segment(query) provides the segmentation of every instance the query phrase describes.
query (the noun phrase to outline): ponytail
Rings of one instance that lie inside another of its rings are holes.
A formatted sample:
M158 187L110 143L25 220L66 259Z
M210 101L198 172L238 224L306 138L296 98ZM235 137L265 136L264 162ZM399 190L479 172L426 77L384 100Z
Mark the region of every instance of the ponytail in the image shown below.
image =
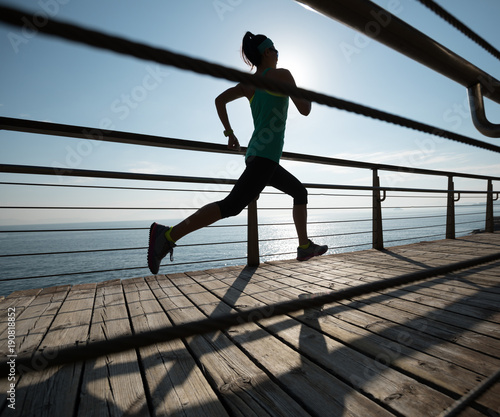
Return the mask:
M246 32L243 38L242 45L242 58L244 62L252 68L261 65L262 54L257 47L268 38L264 35L255 35L250 32Z

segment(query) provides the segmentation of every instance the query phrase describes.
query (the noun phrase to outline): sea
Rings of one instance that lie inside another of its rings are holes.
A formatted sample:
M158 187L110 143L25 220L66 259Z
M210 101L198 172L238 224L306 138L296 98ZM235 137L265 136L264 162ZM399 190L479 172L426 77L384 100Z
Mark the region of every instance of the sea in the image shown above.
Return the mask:
M120 222L103 222L17 226L0 226L0 295L6 296L15 291L69 284L91 283L117 279L124 279L149 275L146 258L150 221L124 221ZM159 273L165 274L217 268L233 265L245 265L247 252L246 235L246 216L238 216L198 231L181 239L174 251L172 262L168 257L164 259ZM371 211L327 215L309 215L308 229L311 239L318 244L328 244L330 254L371 249ZM445 238L446 213L444 209L420 210L409 210L396 209L383 211L384 246L389 247ZM295 259L297 242L294 226L289 217L271 216L259 218L259 246L261 262L282 259ZM485 205L462 208L456 207L456 237L480 231L485 227Z

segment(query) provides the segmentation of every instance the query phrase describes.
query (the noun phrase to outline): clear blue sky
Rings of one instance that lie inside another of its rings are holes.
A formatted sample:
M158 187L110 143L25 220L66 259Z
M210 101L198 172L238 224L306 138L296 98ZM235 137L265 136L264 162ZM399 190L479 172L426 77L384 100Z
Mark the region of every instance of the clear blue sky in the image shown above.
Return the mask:
M290 69L299 86L377 108L498 145L499 140L484 137L475 130L470 119L465 88L340 23L305 9L293 0L188 0L184 1L80 0L1 0L0 4L10 4L60 19L246 71L240 56L241 39L247 30L268 35L279 50L279 66ZM87 126L219 143L226 143L213 103L215 97L232 83L84 46L0 24L0 114L4 116ZM309 117L302 117L294 109L290 112L285 143L286 151L381 163L500 176L499 154L493 153L315 104ZM241 156L203 154L15 133L1 131L0 136L0 162L5 163L197 176L225 176L236 179L244 166ZM500 78L500 62L414 0L376 0L380 5L495 77ZM113 194L112 203L102 195L68 189L51 191L47 188L1 186L1 204L74 205L85 204L96 195L100 200L89 203L134 205L138 194ZM498 48L498 20L500 4L497 0L441 0L437 2ZM283 161L284 165L303 181L339 184L371 185L371 172L305 165ZM0 224L88 219L86 213L74 215L60 212L18 213L2 210ZM252 126L248 103L241 100L229 105L230 119L240 142L247 145ZM382 185L429 187L446 187L445 180L383 174ZM156 192L140 196L148 206L174 205ZM492 121L500 123L500 106L487 100L487 114ZM194 206L204 201L179 192L178 206ZM485 184L457 180L456 187L485 189ZM134 213L103 214L103 219L133 218ZM29 177L2 174L0 180L32 181ZM94 181L47 178L47 182L90 183Z

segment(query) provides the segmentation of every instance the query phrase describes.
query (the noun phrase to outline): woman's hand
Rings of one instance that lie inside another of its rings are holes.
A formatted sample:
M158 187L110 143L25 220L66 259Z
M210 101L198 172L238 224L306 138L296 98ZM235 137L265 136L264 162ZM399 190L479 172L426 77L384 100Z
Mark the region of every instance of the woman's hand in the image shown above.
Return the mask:
M235 135L231 133L228 137L228 149L239 151L240 151L240 145Z

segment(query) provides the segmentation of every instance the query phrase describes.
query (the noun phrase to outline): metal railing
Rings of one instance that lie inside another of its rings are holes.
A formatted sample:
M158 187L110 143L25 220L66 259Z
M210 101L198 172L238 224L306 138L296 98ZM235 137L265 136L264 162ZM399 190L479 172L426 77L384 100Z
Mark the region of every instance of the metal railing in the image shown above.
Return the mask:
M314 0L299 0L369 35L443 74L467 87L470 96L473 122L481 133L494 137L500 137L500 125L494 125L485 118L483 94L500 104L500 82L368 0L337 0L333 2ZM372 171L372 184L368 186L357 186L325 184L305 184L309 189L362 190L371 192L371 231L360 231L356 233L372 233L372 247L381 250L384 246L382 204L390 194L399 192L440 194L446 196L446 238L454 240L456 233L456 204L463 195L486 195L485 232L493 232L493 202L498 200L498 191L494 191L493 181L500 181L497 177L408 168L286 153L283 158L305 162L368 169ZM258 309L252 309L216 319L211 318L195 323L161 329L149 333L147 337L134 335L89 345L84 351L79 347L52 352L56 360L49 365L68 363L130 348L135 348L156 342L205 333L216 329L221 330L243 322L255 321L262 314ZM207 73L235 81L251 80L247 75L171 53L73 26L50 21L41 28L46 33L125 53L202 73ZM458 270L497 260L500 254L489 256L364 285L303 301L291 301L273 305L273 316L324 304ZM301 89L295 89L294 94L314 101L394 123L471 145L499 152L496 146L437 129L399 117ZM0 172L23 174L54 175L192 183L205 183L230 184L235 181L217 179L81 170L55 170L45 167L16 166L4 164L0 166ZM123 132L104 132L98 129L83 130L74 126L63 126L62 131L44 132L49 134L119 142L133 143L151 146L177 147L208 152L224 152L223 146L153 137L146 138ZM448 177L447 189L425 189L386 187L380 185L379 171L407 172ZM256 200L248 208L247 264L254 265L259 263L257 204ZM455 415L496 382L500 376L498 371L443 413L447 416ZM453 180L458 177L486 181L486 190L455 190ZM24 13L0 5L0 20L20 27ZM50 124L9 119L20 124L21 130L6 126L7 118L1 119L4 128L39 133ZM291 95L291 90L282 86L267 85L256 77L249 83ZM18 364L29 364L30 356L18 359ZM22 185L12 181L3 185ZM101 250L135 250L129 248ZM47 209L33 206L28 209ZM4 363L2 368L6 370L8 365ZM46 184L30 184L36 186Z
M283 159L305 163L346 167L371 171L372 179L371 184L359 185L305 183L310 195L325 198L363 199L365 203L356 206L327 203L320 207L311 206L310 210L334 211L328 220L310 223L325 230L341 224L363 224L363 228L340 233L320 234L312 237L340 238L344 236L363 235L367 240L337 246L333 250L368 248L382 249L387 246L417 239L455 238L457 225L455 209L460 198L473 197L476 202L478 197L483 199L484 231L493 233L494 201L498 200L499 191L494 191L493 182L500 182L500 177L424 169L401 166L371 163L284 152ZM156 137L152 140L141 135L125 132L105 132L89 127L79 127L4 118L0 118L0 126L6 129L42 134L57 131L59 136L75 137L80 132L94 132L93 140L105 140L112 136L114 142L178 149L194 152L212 152L236 154L222 145L169 138ZM62 169L50 167L1 164L0 169L2 173L68 177L78 177L123 180L153 181L167 183L216 184L225 188L235 183L234 179L149 174L78 169ZM259 265L261 258L292 257L293 251L260 254L259 245L267 242L292 240L297 238L291 235L269 236L259 241L259 233L266 227L291 227L294 223L266 223L259 225L257 211L278 212L285 209L273 206L257 208L259 202L255 201L247 209L247 240L205 243L212 245L247 245L246 256L212 259L205 261L213 265L228 262L245 262L251 266ZM380 183L380 173L384 171L446 178L449 186L444 189L390 187ZM108 185L58 184L44 184L37 182L4 181L0 185L19 186L44 186L49 187L130 190L142 190L172 192L198 192L207 190L194 190L190 187L174 188ZM0 210L14 209L25 210L165 210L170 208L154 207L133 207L101 206L94 202L84 206L63 206L17 205L2 203ZM446 211L438 215L421 214L417 216L383 218L382 209L436 209L441 207ZM447 204L396 206L383 206L388 197L411 198L422 198L422 194L427 199L436 199ZM115 251L144 251L146 247L128 247L62 251L60 255L97 253L104 254ZM454 178L474 179L484 183L483 189L467 190L457 190L454 186ZM435 219L433 224L408 227L383 227L384 222L390 224L394 221L419 219ZM447 230L421 236L384 238L384 234L396 234L405 231L423 229L428 233L431 228L443 228L444 224ZM101 269L94 271L63 272L49 275L36 275L20 278L47 278L53 276L66 276L117 271ZM370 213L361 218L346 220L338 219L338 210ZM119 229L111 228L84 229L72 228L67 231L94 231L139 230L146 233L145 227ZM49 256L55 253L42 251L37 253L0 255L0 258L15 258L23 256ZM144 269L144 266L136 265L118 269L124 271ZM215 227L246 227L242 223ZM176 210L192 210L192 207L169 207ZM49 228L32 232L56 232ZM19 230L2 231L2 233L27 232ZM275 195L280 193L265 191L263 195ZM196 261L186 263L198 265L205 262ZM478 214L477 210L464 215ZM457 224L469 223L465 221Z
M456 234L455 205L465 195L486 195L486 205L484 229L489 232L493 230L493 202L498 200L498 192L493 191L493 181L500 181L495 177L360 162L291 153L283 153L283 159L311 163L372 170L372 181L370 185L362 186L327 184L304 184L310 189L361 191L368 192L372 202L370 206L351 208L351 210L370 210L371 215L356 222L371 223L371 230L359 230L353 233L371 235L371 247L381 249L387 244L401 239L384 240L384 233L382 217L382 204L389 194L407 192L412 194L423 193L446 197L446 228L445 237L452 239ZM500 104L500 82L369 0L337 0L333 3L313 0L298 0L368 35L461 84L469 89L471 99L481 104L484 95ZM219 65L84 28L51 19L38 29L46 34L155 62L228 80L241 82L289 95L305 98L324 105L345 110L491 151L500 152L498 146L337 98L272 81ZM106 130L89 127L73 126L0 117L0 126L7 130L139 145L220 153L235 153L222 145ZM10 165L5 164L0 167L1 172L9 173L166 182L206 184L232 184L236 181L214 178L142 174L89 170ZM425 189L386 187L380 185L379 173L384 171L439 176L448 178L448 187L444 189ZM247 263L251 265L258 264L260 258L258 240L257 202L253 202L248 209ZM0 21L17 27L29 13L0 5ZM465 178L485 181L485 190L454 190L454 178ZM2 206L2 208L71 210L78 207ZM478 119L480 124L486 124L483 106L478 106L479 113L473 115L473 119ZM82 207L87 210L111 210L117 207ZM490 133L496 134L498 127L493 125L485 128ZM115 250L138 250L143 248L121 248ZM122 208L131 210L144 209L136 207ZM135 187L107 187L131 189Z
M469 97L472 120L475 126L483 135L493 137L500 137L500 125L491 123L486 119L483 96L488 97L500 105L500 81L463 58L394 15L387 10L368 0L339 0L327 2L320 0L296 0L322 13L378 41L445 76L467 88ZM495 56L498 57L498 51L494 50ZM452 17L447 13L448 18Z

